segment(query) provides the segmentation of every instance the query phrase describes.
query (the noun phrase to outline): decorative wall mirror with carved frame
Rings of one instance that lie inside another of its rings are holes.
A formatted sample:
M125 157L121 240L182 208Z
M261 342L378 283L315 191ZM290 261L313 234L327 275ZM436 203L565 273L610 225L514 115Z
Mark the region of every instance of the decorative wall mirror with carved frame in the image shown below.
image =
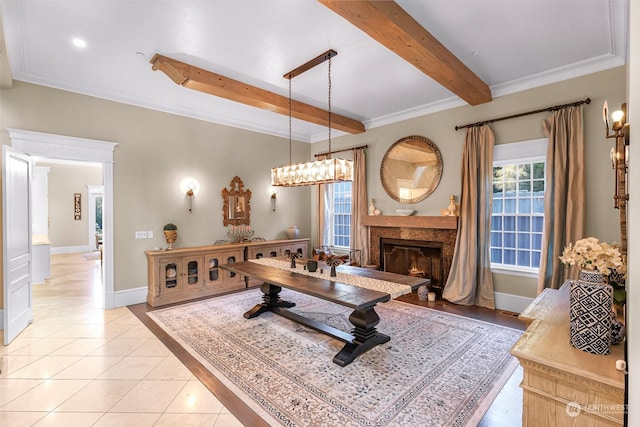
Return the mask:
M432 141L422 136L408 136L397 141L388 149L383 158L380 169L380 176L383 187L389 196L400 203L415 203L423 200L435 190L439 183L442 175L443 163L440 151Z
M250 206L251 190L244 190L244 185L241 179L237 176L235 176L230 183L229 189L224 188L221 193L223 200L223 226L234 225L250 225Z

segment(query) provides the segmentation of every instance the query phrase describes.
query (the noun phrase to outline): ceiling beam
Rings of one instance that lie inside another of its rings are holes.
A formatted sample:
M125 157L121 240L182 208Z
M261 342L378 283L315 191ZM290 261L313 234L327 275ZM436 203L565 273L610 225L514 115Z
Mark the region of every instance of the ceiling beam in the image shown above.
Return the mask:
M150 62L154 71L161 71L179 85L205 93L288 116L289 112L289 98L200 68L191 65L156 53ZM329 126L329 112L325 110L300 102L292 100L291 105L291 115L298 119L324 126ZM365 132L365 127L362 122L331 112L331 128L354 134Z
M490 87L485 83L442 44L394 1L371 1L317 0L321 3L342 17L380 43L413 65L424 73L471 105L476 105L492 101Z

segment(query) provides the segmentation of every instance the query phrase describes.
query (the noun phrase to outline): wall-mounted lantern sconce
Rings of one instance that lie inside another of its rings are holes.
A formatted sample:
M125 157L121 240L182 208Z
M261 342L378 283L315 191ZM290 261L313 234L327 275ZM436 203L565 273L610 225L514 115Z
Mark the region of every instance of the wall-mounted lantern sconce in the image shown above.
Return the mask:
M194 196L199 193L200 187L199 183L196 179L189 177L182 179L180 184L180 188L183 193L185 193L185 196L188 200L189 212L192 212L192 208L193 200Z
M629 199L629 195L627 191L627 175L629 151L629 143L630 125L626 122L627 112L627 104L623 103L620 110L614 111L611 115L612 124L610 130L609 125L609 113L607 101L605 99L603 107L603 118L606 128L606 138L616 140L611 150L610 155L612 166L615 170L614 208L620 209L621 239L621 251L626 254L627 239L626 224L626 203Z

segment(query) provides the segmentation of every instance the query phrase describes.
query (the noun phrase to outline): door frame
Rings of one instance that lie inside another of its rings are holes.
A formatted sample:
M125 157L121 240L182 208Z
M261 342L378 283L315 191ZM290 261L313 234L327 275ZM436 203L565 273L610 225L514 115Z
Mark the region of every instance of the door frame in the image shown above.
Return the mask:
M91 250L96 250L96 242L95 238L96 232L95 226L96 220L96 208L95 203L98 196L103 197L104 187L101 185L87 185L88 203L87 207L88 215L88 236L89 246Z
M50 134L18 129L7 128L11 141L11 145L17 149L34 157L41 157L54 159L101 163L103 179L103 248L102 257L103 261L102 274L104 297L104 309L114 309L115 294L114 289L114 257L113 208L114 204L113 177L114 163L113 156L117 143L62 135Z

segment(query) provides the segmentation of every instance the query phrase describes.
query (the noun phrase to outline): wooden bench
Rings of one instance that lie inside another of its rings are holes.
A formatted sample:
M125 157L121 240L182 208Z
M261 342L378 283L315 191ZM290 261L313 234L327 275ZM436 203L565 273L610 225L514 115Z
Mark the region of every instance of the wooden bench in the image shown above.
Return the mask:
M241 262L220 266L222 268L241 275L262 281L263 302L255 306L244 314L245 318L250 319L269 311L322 332L345 342L344 346L335 356L332 362L345 367L357 357L375 346L389 341L390 337L377 331L375 327L380 319L374 308L377 303L390 301L391 296L387 293L326 279L300 274L293 271L262 265L252 262ZM302 316L286 309L296 306L293 302L282 300L279 295L283 287L351 308L353 312L348 319L354 326L351 334L320 322ZM427 279L418 278L391 273L379 272L361 268L344 266L337 269L342 272L408 285L414 290L422 284L429 283Z

